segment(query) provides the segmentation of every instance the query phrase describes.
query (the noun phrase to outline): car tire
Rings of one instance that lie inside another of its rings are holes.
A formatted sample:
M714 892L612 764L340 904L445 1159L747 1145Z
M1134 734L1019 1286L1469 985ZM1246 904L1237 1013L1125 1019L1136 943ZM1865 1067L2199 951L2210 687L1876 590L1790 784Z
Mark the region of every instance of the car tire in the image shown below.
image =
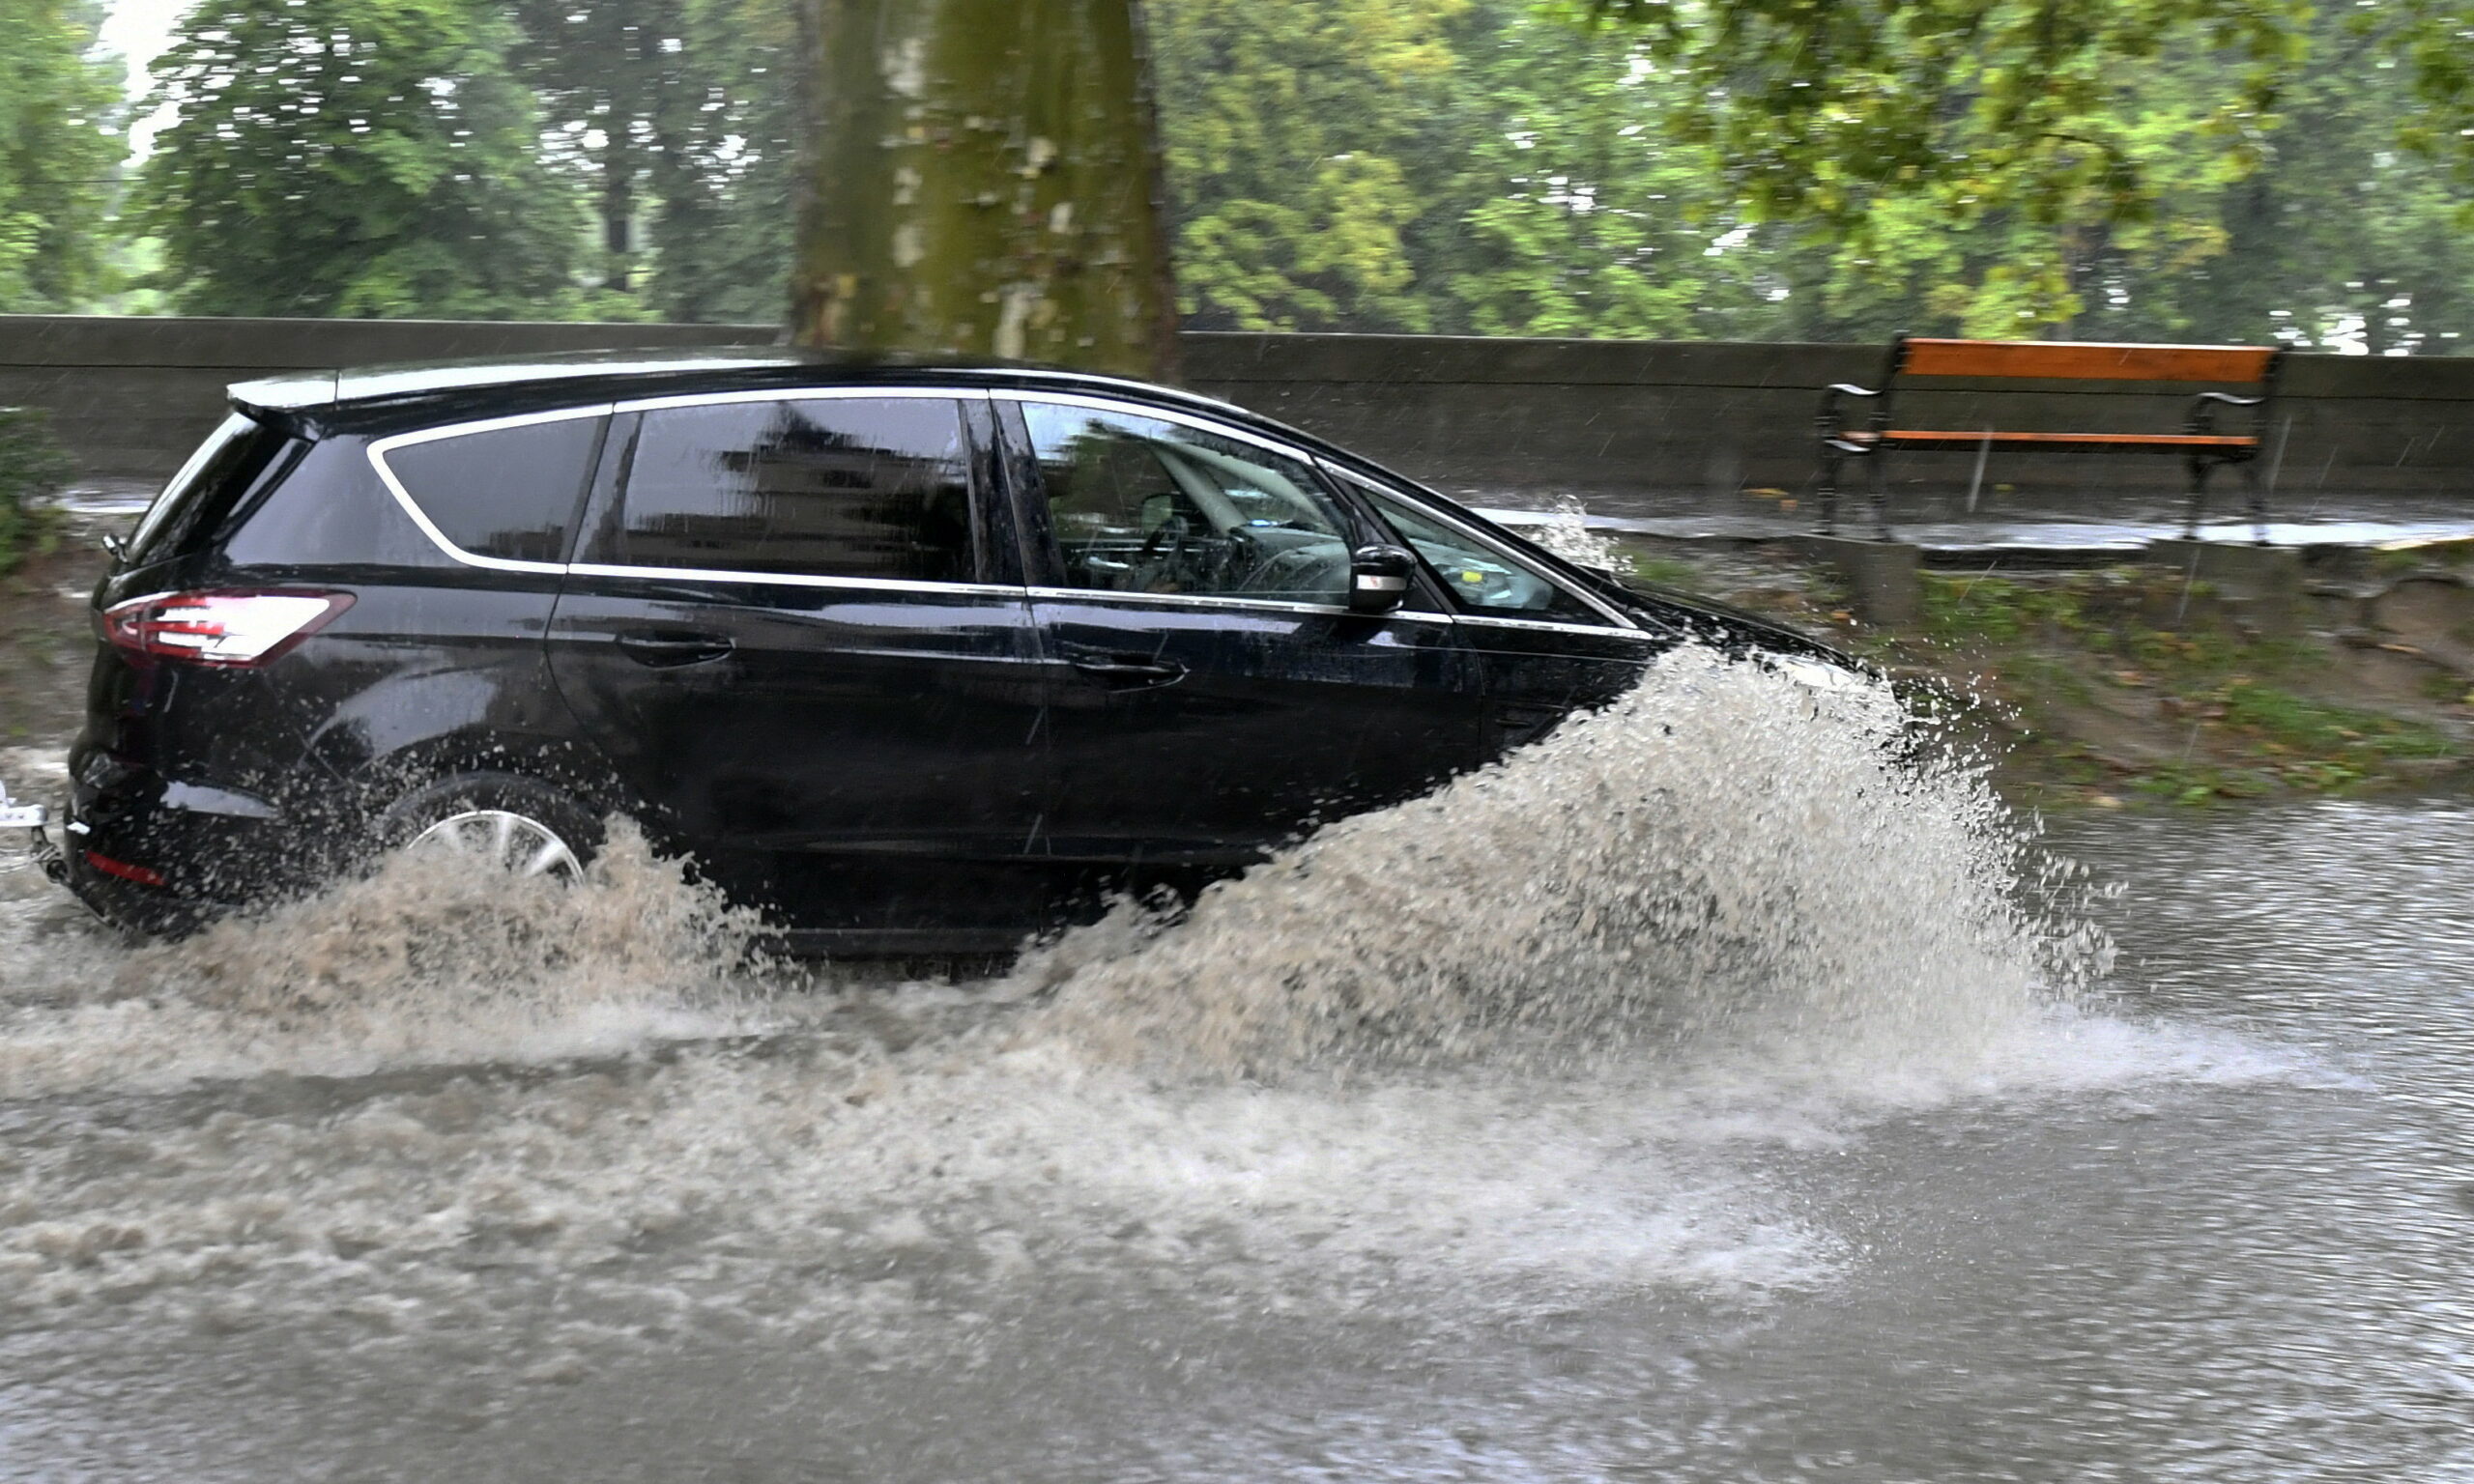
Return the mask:
M550 875L570 881L580 878L602 843L602 828L593 813L562 789L518 775L496 772L472 772L447 777L421 787L391 806L380 818L376 842L382 852L421 848L450 849L523 875Z

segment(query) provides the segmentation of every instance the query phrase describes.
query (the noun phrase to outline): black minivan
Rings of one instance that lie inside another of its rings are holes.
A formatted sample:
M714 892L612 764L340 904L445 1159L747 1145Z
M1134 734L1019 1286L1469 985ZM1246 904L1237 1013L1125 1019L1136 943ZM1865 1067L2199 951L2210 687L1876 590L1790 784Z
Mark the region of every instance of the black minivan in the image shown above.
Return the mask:
M1689 637L1833 667L1840 657L1795 635L1682 596L1649 596L1566 562L1373 463L1223 403L1132 381L1010 366L918 364L762 353L484 363L293 376L233 387L233 412L155 501L94 597L100 642L85 728L73 748L65 864L69 884L107 919L148 931L179 931L221 910L310 888L395 844L443 842L532 873L576 871L615 812L779 923L794 947L837 953L999 952L1119 891L1192 886L1254 861L1320 819L1410 797L1625 691L1651 657Z

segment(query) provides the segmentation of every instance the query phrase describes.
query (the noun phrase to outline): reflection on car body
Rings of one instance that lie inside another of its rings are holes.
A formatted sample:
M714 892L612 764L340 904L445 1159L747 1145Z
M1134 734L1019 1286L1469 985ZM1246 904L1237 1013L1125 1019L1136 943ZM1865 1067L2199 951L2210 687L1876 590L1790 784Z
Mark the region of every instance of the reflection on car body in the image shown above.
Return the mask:
M590 856L605 815L623 811L737 898L768 908L797 945L838 952L995 951L1085 911L1108 890L1193 885L1259 858L1315 820L1409 797L1627 689L1653 656L1687 638L1839 664L1808 640L1687 599L1640 595L1574 567L1372 463L1227 405L1138 383L1050 371L757 355L479 364L283 379L235 387L233 414L163 492L96 595L100 643L86 727L74 749L71 885L115 921L161 930L298 889L403 841L512 839Z

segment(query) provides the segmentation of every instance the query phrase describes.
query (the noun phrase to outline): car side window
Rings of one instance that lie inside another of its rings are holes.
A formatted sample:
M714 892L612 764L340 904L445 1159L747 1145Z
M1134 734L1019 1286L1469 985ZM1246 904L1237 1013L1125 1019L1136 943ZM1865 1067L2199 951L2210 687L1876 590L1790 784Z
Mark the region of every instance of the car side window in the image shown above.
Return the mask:
M563 561L568 531L597 449L604 419L596 415L579 415L418 441L398 445L380 456L407 495L446 540L464 552L493 557L553 563Z
M967 583L976 575L968 457L959 403L948 398L810 398L729 402L647 411L636 431L618 519L599 522L583 560L591 563L774 574Z
M1255 445L1170 420L1030 400L1022 405L1067 586L1120 592L1219 596L1319 604L1344 604L1350 584L1348 524L1309 465Z
M1418 553L1460 610L1474 614L1532 618L1546 621L1604 626L1609 620L1597 610L1498 548L1457 530L1371 487L1358 483L1357 488L1412 549Z

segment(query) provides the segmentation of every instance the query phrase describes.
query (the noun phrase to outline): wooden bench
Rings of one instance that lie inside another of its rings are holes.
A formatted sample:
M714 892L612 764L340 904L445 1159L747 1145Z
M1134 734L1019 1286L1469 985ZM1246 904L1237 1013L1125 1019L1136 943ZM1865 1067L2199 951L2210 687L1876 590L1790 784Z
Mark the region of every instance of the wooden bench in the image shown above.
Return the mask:
M1878 539L1887 540L1885 454L1901 450L1976 452L1978 481L1991 452L2084 450L2181 456L2190 474L2186 535L2198 536L2209 475L2221 465L2244 465L2250 515L2258 541L2265 545L2266 505L2256 469L2285 352L2279 348L1965 340L1901 337L1894 341L1879 387L1834 385L1824 392L1818 420L1821 442L1819 529L1834 535L1839 477L1845 459L1868 458L1875 471L1871 512ZM1894 422L1894 394L1907 380L1920 378L1965 378L1977 381L2099 381L2183 384L2250 388L2246 395L2218 388L2197 393L2179 432L2062 431L2045 432L1901 427ZM2248 432L2218 432L2214 420L2219 408L2246 409L2252 414ZM1849 428L1842 401L1870 400L1869 414L1859 428Z

